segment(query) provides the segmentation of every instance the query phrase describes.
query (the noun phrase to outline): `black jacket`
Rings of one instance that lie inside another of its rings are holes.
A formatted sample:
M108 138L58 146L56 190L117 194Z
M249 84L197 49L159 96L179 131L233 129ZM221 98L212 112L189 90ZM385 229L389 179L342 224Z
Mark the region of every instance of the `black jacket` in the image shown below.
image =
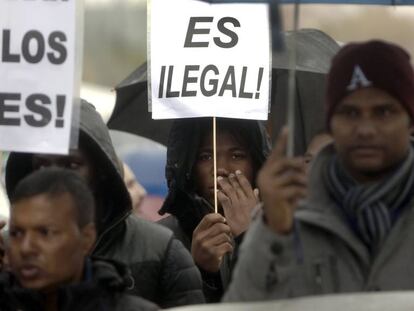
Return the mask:
M161 209L160 214L168 213L172 215L158 222L171 229L179 240L191 251L191 245L192 233L204 216L214 211L212 206L204 199L196 194L191 180L192 172L201 140L206 128L210 128L211 118L199 118L195 119L184 119L175 121L170 132L167 153L166 175L169 191L168 195ZM261 167L270 151L270 144L263 124L259 121L228 119L225 126L235 129L246 142L249 147L253 161L255 173ZM199 269L202 274L204 294L208 302L218 302L230 280L235 252L233 256L225 258L219 274L212 274ZM217 130L220 131L220 125Z
M62 286L58 291L58 299L59 311L121 311L151 311L160 309L156 305L141 298L125 294L125 290L130 286L132 281L129 270L125 265L112 261L108 261L100 259L95 259L91 261L88 260L85 268L84 279L80 284L66 286ZM39 311L43 310L44 300L44 296L38 292L20 287L16 279L10 273L2 273L0 276L0 311Z
M178 240L173 238L172 232L160 226L135 217L131 213L131 202L129 194L122 178L121 169L106 126L94 107L86 102L82 102L81 107L79 141L82 147L93 160L99 180L99 188L95 194L97 205L97 217L98 239L92 255L118 260L127 264L131 270L134 282L131 293L149 300L164 308L189 304L203 303L202 283L199 272L188 252ZM6 187L9 196L13 193L16 183L32 171L32 154L11 153L6 166Z

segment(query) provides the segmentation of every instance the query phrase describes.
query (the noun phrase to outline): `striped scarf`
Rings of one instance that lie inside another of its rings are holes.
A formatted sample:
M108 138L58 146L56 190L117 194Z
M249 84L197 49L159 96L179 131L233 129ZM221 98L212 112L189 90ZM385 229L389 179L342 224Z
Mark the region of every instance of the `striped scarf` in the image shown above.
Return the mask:
M410 203L413 196L414 186L414 148L410 146L408 155L404 161L391 175L384 178L378 182L369 184L359 184L348 174L347 174L335 155L326 166L324 174L324 182L327 187L330 194L344 213L351 227L369 249L371 253L376 253L379 249L386 238L396 220L404 207Z

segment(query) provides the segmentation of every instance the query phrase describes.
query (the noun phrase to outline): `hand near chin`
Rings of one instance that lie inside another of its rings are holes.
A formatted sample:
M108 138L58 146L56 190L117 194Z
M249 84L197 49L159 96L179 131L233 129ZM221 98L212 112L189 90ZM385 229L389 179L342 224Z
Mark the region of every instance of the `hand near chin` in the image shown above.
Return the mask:
M219 190L218 195L218 200L224 212L224 214L234 236L236 237L247 230L250 224L252 212L259 202L258 189L253 189L249 181L241 171L236 171L235 174L231 174L226 178L219 176L218 180Z
M196 228L193 233L191 249L191 253L194 260L197 265L204 270L211 273L214 273L219 271L224 255L233 251L231 234L231 230L223 216L219 214L209 214L204 217Z

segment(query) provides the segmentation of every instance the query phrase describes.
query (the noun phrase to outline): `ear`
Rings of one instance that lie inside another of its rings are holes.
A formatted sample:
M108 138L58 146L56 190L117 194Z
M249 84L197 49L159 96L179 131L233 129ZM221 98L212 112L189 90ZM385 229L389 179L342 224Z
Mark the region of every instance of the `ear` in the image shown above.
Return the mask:
M90 223L86 225L81 229L82 238L81 247L86 257L91 251L94 244L95 244L97 235L96 230L94 223Z

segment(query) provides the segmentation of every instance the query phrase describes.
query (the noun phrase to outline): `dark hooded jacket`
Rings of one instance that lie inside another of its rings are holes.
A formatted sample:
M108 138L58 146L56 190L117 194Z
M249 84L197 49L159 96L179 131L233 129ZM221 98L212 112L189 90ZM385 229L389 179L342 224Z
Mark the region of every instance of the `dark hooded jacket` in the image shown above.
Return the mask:
M83 281L80 284L64 286L58 289L58 305L59 311L145 311L151 311L160 309L156 305L141 298L125 294L125 290L130 286L131 280L130 270L124 265L118 262L99 259L93 260L88 260L85 269ZM40 311L44 310L44 296L36 291L22 288L14 277L9 273L5 272L0 275L0 311Z
M107 127L92 105L84 101L81 105L79 139L79 143L81 147L94 163L99 188L94 192L97 203L96 220L98 231L98 239L93 251L93 255L121 261L128 265L132 272L134 283L130 291L134 295L140 296L153 302L164 308L189 304L203 303L204 299L202 292L202 285L199 273L189 253L177 239L173 238L172 232L162 227L131 215L131 199L122 178L121 168L112 144ZM18 182L32 171L32 154L11 153L6 166L6 186L9 197L13 192Z
M191 251L191 242L193 231L205 215L214 212L213 207L203 198L196 194L192 180L192 170L197 158L197 154L202 139L206 132L211 130L212 118L197 118L195 119L184 119L175 121L170 132L167 153L166 175L169 191L168 195L161 209L160 214L168 213L172 215L158 222L172 230L177 238ZM249 149L253 160L254 172L258 171L266 159L270 151L270 144L264 126L260 121L228 119L218 119L218 132L220 132L220 126L223 121L224 127L233 131L241 138ZM207 302L218 302L230 280L232 267L236 258L237 248L240 239L236 239L236 250L231 258L226 257L218 274L212 274L200 269L203 279L203 289Z

